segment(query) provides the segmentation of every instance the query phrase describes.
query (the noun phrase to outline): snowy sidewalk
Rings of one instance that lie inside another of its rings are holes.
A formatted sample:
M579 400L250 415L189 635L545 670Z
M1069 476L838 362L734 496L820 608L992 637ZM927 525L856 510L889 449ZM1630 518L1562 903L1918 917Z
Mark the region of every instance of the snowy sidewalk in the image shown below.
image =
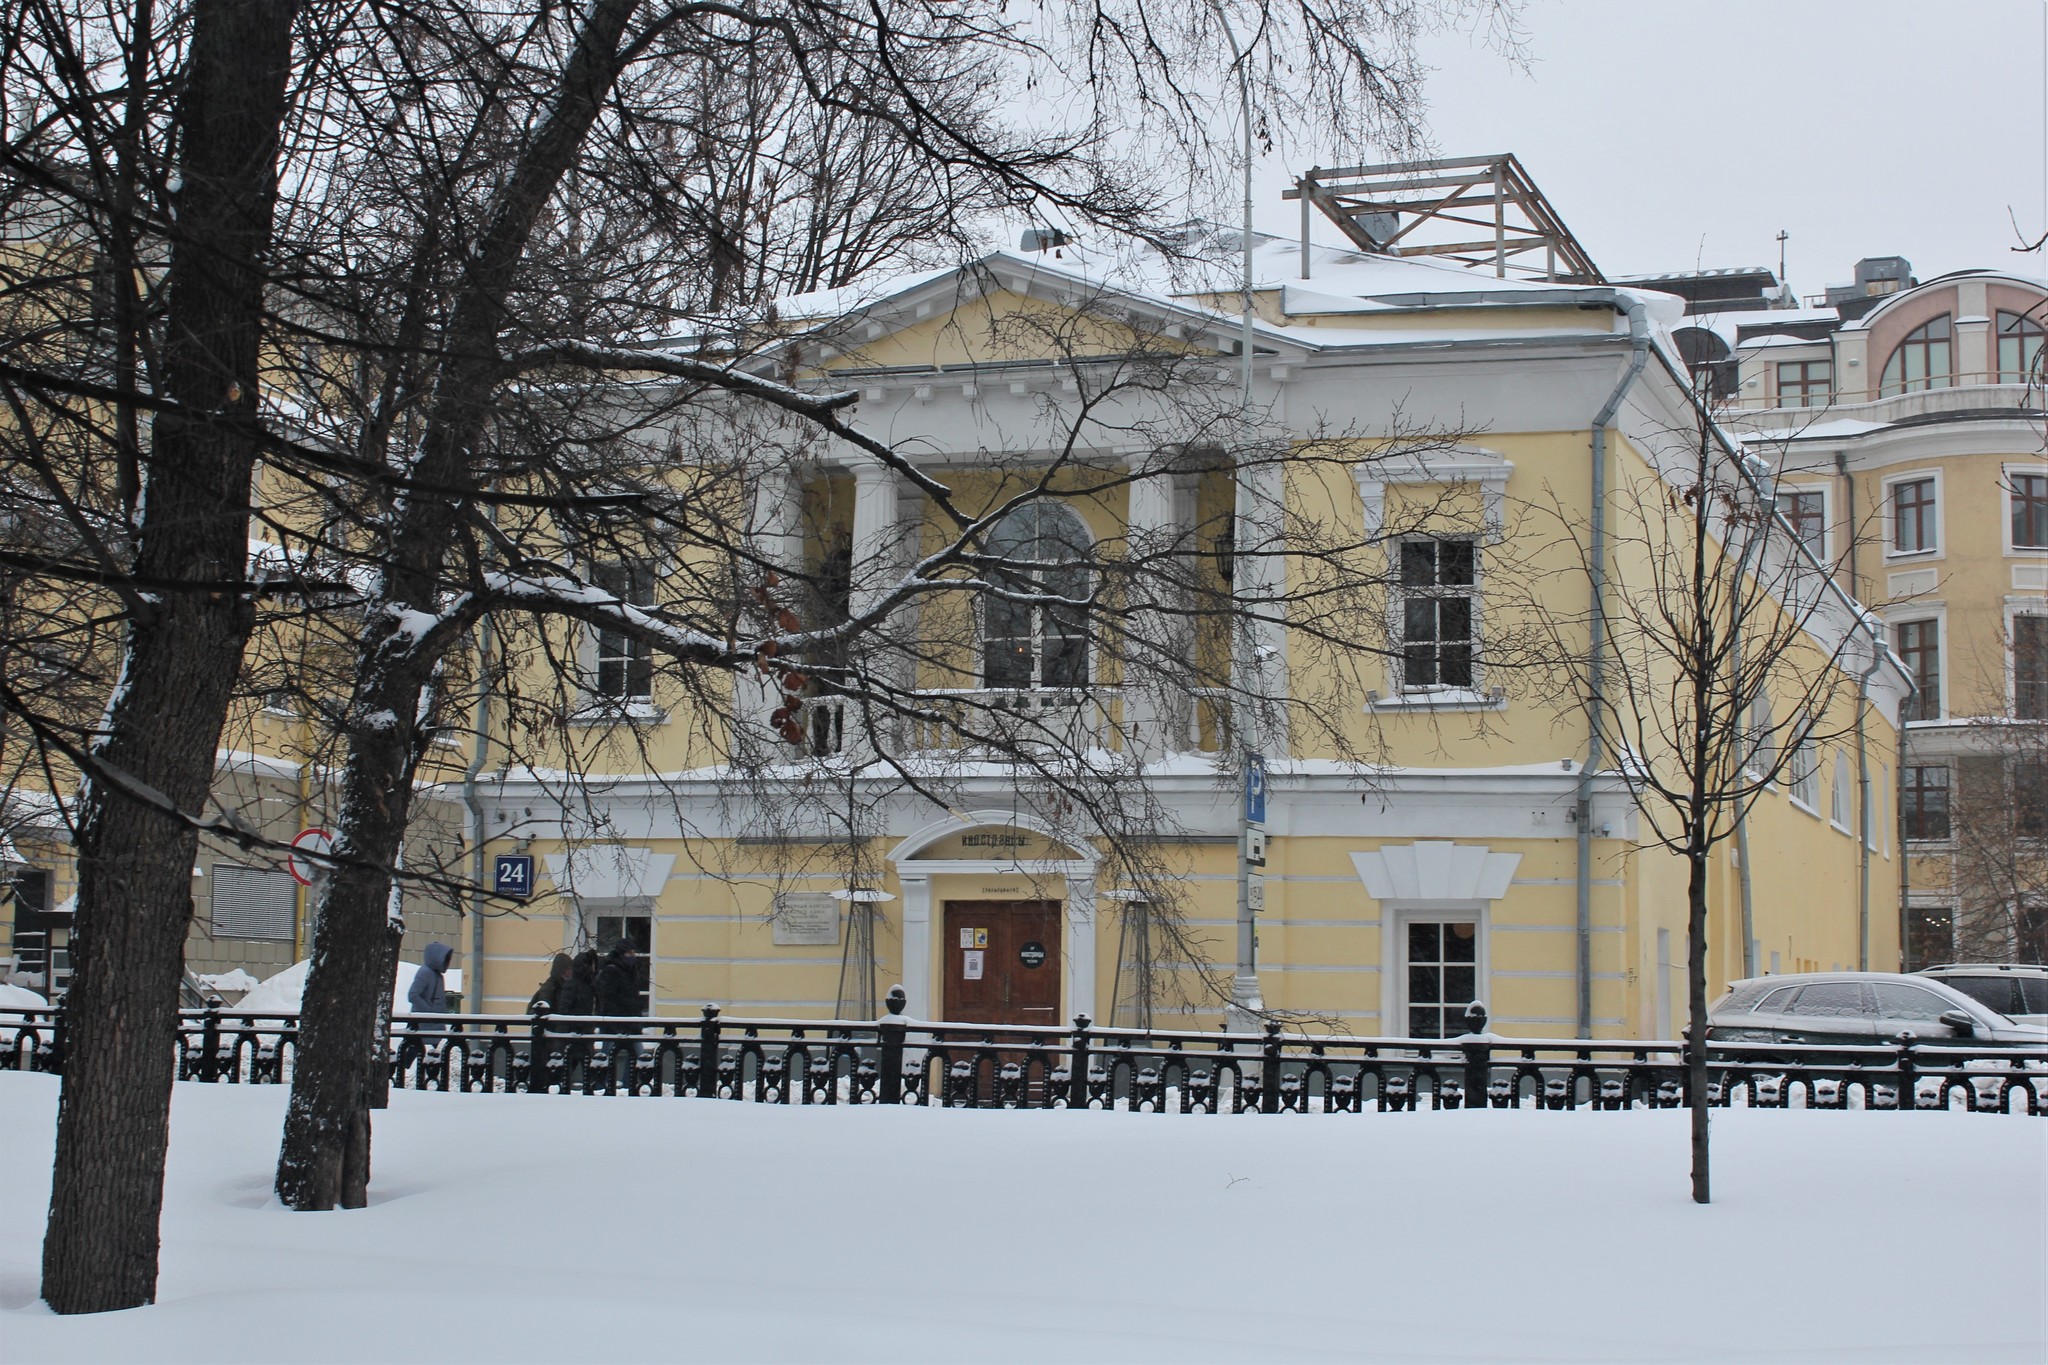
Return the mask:
M34 1301L57 1081L0 1072L0 1354L12 1365L44 1361L546 1361L735 1360L2044 1361L2048 1351L2048 1123L1998 1115L1717 1112L1717 1205L1701 1210L1687 1201L1684 1113L1459 1112L1352 1116L1199 1116L803 1108L679 1100L398 1094L377 1123L373 1206L356 1214L292 1215L268 1193L285 1091L282 1087L178 1086L158 1306L128 1313L59 1320Z

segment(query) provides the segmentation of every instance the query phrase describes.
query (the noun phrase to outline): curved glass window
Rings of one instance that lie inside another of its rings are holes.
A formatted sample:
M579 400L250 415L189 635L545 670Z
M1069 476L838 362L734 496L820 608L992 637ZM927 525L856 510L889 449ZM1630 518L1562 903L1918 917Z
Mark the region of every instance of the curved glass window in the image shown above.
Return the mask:
M2037 317L2000 310L1996 315L1998 383L2029 383L2041 378L2041 354L2048 331Z
M1951 316L1944 313L1911 332L1893 351L1884 368L1881 379L1881 395L1887 397L1903 393L1948 386L1953 383Z
M984 685L995 689L1079 688L1088 684L1088 647L1085 606L1091 577L1086 565L1094 544L1080 518L1068 507L1046 501L1019 508L1006 515L988 534L984 548L997 563L987 574L996 591L985 596L984 630Z

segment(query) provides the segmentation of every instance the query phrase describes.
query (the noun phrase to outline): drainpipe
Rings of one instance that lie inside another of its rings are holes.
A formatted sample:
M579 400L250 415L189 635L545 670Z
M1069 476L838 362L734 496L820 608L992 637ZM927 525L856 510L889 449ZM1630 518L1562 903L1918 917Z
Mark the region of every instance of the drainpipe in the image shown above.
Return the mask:
M472 756L463 776L463 799L469 813L472 850L472 887L470 895L471 945L469 969L471 1013L484 1013L482 972L484 948L483 889L486 872L486 832L484 811L478 795L478 778L484 766L489 745L489 720L491 693L489 658L493 642L492 616L484 614L479 626L478 650L480 689L476 706Z
M1606 640L1602 615L1606 575L1605 516L1607 448L1606 432L1626 394L1647 364L1650 338L1646 304L1626 291L1614 291L1612 302L1628 316L1632 348L1629 362L1617 386L1595 416L1591 428L1591 547L1589 573L1592 609L1589 646L1590 695L1587 756L1579 771L1576 794L1576 995L1577 1037L1592 1037L1591 960L1591 830L1593 777L1601 762L1603 745L1600 707L1604 694Z
M1746 802L1738 811L1735 830L1739 892L1742 974L1745 979L1757 976L1753 893L1748 832L1748 806ZM1739 612L1732 624L1731 652L1738 672L1742 668L1741 621ZM1737 593L1747 568L1756 537L1746 537L1736 574ZM1777 475L1773 472L1766 516L1775 520ZM1768 520L1763 534L1768 534Z
M1871 845L1874 841L1875 814L1872 808L1866 724L1870 681L1884 659L1885 644L1867 614L1860 619L1871 646L1871 661L1859 677L1855 738L1858 765L1860 850L1858 888L1859 970L1870 971ZM1857 563L1858 540L1854 488L1844 451L1836 452L1836 467L1844 487L1845 523L1850 529L1848 569L1852 596L1862 599Z

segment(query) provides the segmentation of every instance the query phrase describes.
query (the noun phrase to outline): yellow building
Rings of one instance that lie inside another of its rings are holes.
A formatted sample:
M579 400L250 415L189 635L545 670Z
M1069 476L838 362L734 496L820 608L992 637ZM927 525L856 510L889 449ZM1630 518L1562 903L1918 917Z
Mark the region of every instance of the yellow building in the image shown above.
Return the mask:
M2042 723L2048 719L2048 457L2044 457L2042 342L2048 295L2040 283L1985 270L1961 271L1918 284L1897 257L1860 265L1861 288L1830 290L1826 308L1737 314L1739 383L1723 422L1777 462L1782 497L1817 554L1830 561L1860 599L1876 605L1918 689L1907 713L1901 798L1906 954L1914 967L1952 960L2048 960L2048 788Z
M904 613L916 675L900 678L911 717L876 726L826 697L778 717L783 693L742 678L725 714L711 715L624 635L598 630L521 658L584 696L552 717L486 711L483 753L447 752L419 856L499 883L532 868L530 898L459 927L473 1011L521 1011L555 954L635 939L648 959L647 1009L673 1018L714 1002L738 1014L823 1017L872 1006L868 980L905 986L912 1016L1005 1023L1143 1019L1213 1028L1231 991L1307 1022L1369 1036L1457 1034L1474 999L1505 1034L1671 1037L1684 1010L1685 870L1646 830L1609 748L1589 774L1586 720L1510 647L1519 611L1584 616L1591 592L1581 565L1533 530L1540 512L1582 520L1599 474L1609 491L1673 477L1672 438L1696 425L1675 300L1605 285L1566 236L1543 269L1509 274L1507 251L1409 256L1255 240L1253 320L1239 320L1233 233L1201 228L1223 267L1091 255L1049 232L969 265L786 303L767 364L813 390L858 393L848 422L988 506L1049 462L1048 432L1086 441L1089 467L1130 472L1107 494L1057 502L996 530L1028 563L1056 563L1060 545L1175 543L1227 564L1248 521L1226 462L1148 474L1156 424L1193 403L1256 413L1260 441L1321 454L1254 492L1265 516L1320 525L1382 557L1384 657L1346 674L1283 612L1230 643L1190 638L1198 663L1285 704L1281 719L1236 725L1266 761L1263 866L1241 879L1239 762L1219 698L1157 696L1139 667L1072 644L1084 634L1040 608L1010 618ZM1896 734L1909 682L1891 657L1858 644L1862 613L1823 581L1809 609L1815 648L1866 678L1841 692L1826 732L1864 737L1865 775L1822 753L1751 812L1746 868L1726 844L1711 866L1709 989L1755 970L1897 965ZM853 442L777 450L750 478L752 543L765 563L823 580L837 562L854 605L940 535L928 498ZM1126 886L1098 838L1036 801L1014 764L978 760L943 717L964 694L1059 736L1071 763L1125 764L1158 814L1156 859L1179 893L1170 923ZM320 741L257 687L222 768L271 830L320 822ZM1137 332L1166 343L1201 384L1083 420L1089 371ZM629 601L658 601L676 566L655 552L587 566L589 579ZM1310 566L1275 560L1262 569L1280 595L1313 589ZM1395 427L1459 434L1375 459ZM840 788L864 812L853 842L827 809ZM1629 593L1644 564L1617 550L1608 592ZM1239 954L1240 898L1255 912L1255 962ZM1289 722L1315 697L1326 728ZM915 780L944 768L944 801ZM714 424L677 445L725 440Z
M1288 484L1289 515L1337 520L1365 538L1400 506L1455 490L1468 517L1422 592L1460 606L1434 613L1430 677L1406 669L1417 639L1390 598L1388 661L1344 702L1352 724L1384 757L1363 770L1286 727L1261 739L1269 774L1255 988L1267 1007L1363 1035L1459 1033L1466 1002L1479 998L1505 1034L1670 1037L1683 1011L1684 866L1652 845L1616 772L1582 775L1586 722L1489 650L1491 566L1527 558L1517 509L1589 503L1596 415L1610 410L1608 486L1655 473L1693 411L1686 367L1670 337L1677 302L1615 289L1261 239L1255 247L1254 400L1273 430L1302 443L1325 431L1384 432L1396 415L1473 434L1394 465L1360 459L1342 487L1306 478ZM858 1006L861 944L870 915L880 983L902 982L912 1016L1013 1023L1138 1017L1133 980L1190 969L1142 948L1146 913L1103 874L1101 848L1034 815L1003 764L973 769L939 727L901 726L873 738L903 764L945 755L953 805L929 802L887 772L852 783L873 821L856 848L822 819L777 841L731 785L683 699L622 639L585 642L587 687L635 724L630 762L596 776L488 768L479 791L494 850L537 859L537 894L523 914L494 916L482 927L482 1009L520 1010L556 952L633 937L651 958L650 1010L675 1017L714 1002L740 1014L821 1017ZM1113 265L1038 233L1029 248L787 308L816 387L859 391L854 427L917 451L918 466L955 483L1028 467L1033 422L1083 395L1003 320L1114 315L1215 357L1213 387L1227 395L1242 373L1229 275L1175 285L1162 267ZM1884 653L1872 661L1864 720L1873 779L1862 786L1830 751L1750 816L1751 942L1742 942L1742 873L1730 845L1713 864L1710 987L1756 969L1895 967L1899 960L1892 794L1904 676ZM1145 709L1142 680L1059 655L1056 623L1034 620L1021 672L1007 672L986 621L966 688L1005 693L1034 716L1070 707L1076 750L1140 754L1185 898L1184 928L1218 981L1232 976L1239 890L1236 770L1209 717ZM850 547L853 593L934 533L924 501L899 475L842 443L764 481L755 519L785 537L778 562L816 564L832 545ZM1100 539L1198 527L1230 494L1197 475L1074 506L1054 535ZM871 734L828 706L813 708L781 755L780 780L798 785L868 741ZM1276 622L1259 638L1260 656L1298 694L1320 686L1306 644ZM1223 1019L1223 996L1184 986L1146 1003L1207 1028ZM1574 614L1586 610L1586 579L1552 563L1541 590ZM1861 627L1847 599L1813 617L1825 652ZM644 582L618 579L658 601L659 567ZM1379 547L1398 566L1406 538Z

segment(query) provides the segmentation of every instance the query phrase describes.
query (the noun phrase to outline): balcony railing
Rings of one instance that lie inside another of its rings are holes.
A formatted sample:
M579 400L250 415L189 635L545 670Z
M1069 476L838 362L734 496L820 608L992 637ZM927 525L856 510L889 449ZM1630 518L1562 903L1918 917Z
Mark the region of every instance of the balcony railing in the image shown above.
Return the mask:
M1099 687L1084 689L933 689L916 692L911 699L912 714L891 720L897 752L966 752L995 743L1003 747L1039 745L1073 750L1121 748L1122 695L1119 689ZM856 705L841 697L806 698L803 751L815 757L836 754L861 741Z
M1991 382L1990 375L1960 375L1954 384L1850 402L1813 395L1772 395L1744 392L1722 402L1718 410L1725 419L1736 414L1736 425L1748 425L1740 417L1760 413L1783 413L1800 421L1850 419L1889 424L1906 418L1970 411L2022 409L2038 411L2044 406L2044 391L2037 385L2009 382Z

